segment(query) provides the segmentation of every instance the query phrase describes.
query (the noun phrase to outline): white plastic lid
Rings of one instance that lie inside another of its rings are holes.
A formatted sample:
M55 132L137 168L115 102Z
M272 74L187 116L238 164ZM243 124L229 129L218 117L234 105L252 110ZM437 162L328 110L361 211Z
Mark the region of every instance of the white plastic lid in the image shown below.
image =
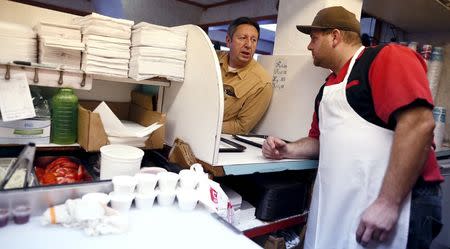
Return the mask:
M132 160L141 159L144 155L144 151L136 147L126 145L116 144L112 144L110 145L106 145L101 147L100 150L101 154L104 155L108 156L115 159L124 160Z

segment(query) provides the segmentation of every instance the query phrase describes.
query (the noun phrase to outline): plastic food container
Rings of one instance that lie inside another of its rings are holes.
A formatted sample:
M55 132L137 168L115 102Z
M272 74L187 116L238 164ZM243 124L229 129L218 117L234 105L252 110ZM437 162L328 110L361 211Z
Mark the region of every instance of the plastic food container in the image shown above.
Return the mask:
M151 191L153 192L141 193L136 194L135 200L135 204L137 209L141 209L143 210L152 208L157 192L155 191Z
M70 156L43 156L39 157L36 157L34 161L34 170L36 177L36 185L69 184L87 182L92 182L94 178L78 158ZM53 174L45 173L47 169L52 169ZM59 180L58 181L56 175L58 175ZM59 172L66 172L63 174Z
M127 175L132 176L139 172L139 171L144 153L141 149L134 147L126 145L114 144L109 145L105 145L100 148L101 155L100 170L100 180L110 179L115 176L122 175Z
M137 182L135 178L131 176L125 175L121 175L119 176L114 176L112 180L114 191L114 192L119 193L123 193L125 194L130 193L128 194L134 193L134 190L136 186Z
M111 207L116 210L122 213L128 212L131 206L133 200L135 196L135 194L131 193L122 193L112 192L109 194L111 201Z
M25 205L20 205L16 207L15 207L12 212L13 215L13 219L16 224L24 224L28 222L30 217L31 212L31 208Z
M8 222L9 217L9 213L8 209L4 208L0 208L0 228L6 226Z

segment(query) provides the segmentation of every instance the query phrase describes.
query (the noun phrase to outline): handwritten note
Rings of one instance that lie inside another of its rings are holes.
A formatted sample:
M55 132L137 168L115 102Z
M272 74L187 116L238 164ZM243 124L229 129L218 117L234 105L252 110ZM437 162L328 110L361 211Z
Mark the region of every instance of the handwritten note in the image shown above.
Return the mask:
M18 73L16 74L11 74L10 78L11 79L7 80L2 77L0 79L0 109L3 122L4 121L12 121L22 119L31 118L36 116L29 87L25 73Z
M272 84L274 89L284 89L287 81L288 69L287 63L284 59L280 58L274 62L274 68L273 73Z

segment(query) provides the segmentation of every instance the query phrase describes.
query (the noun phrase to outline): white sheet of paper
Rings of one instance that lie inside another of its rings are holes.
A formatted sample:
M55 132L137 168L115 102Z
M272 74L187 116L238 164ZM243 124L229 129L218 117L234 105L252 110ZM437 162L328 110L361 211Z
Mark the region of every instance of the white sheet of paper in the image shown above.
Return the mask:
M2 116L3 121L10 121L31 118L36 116L29 87L25 73L18 73L14 74L11 74L9 80L5 80L4 77L0 77L0 109Z
M147 127L140 128L136 126L132 127L128 125L126 127L117 117L107 105L105 102L101 102L93 112L99 114L103 124L105 131L108 136L123 137L143 137L147 136L162 126L162 124L155 123Z

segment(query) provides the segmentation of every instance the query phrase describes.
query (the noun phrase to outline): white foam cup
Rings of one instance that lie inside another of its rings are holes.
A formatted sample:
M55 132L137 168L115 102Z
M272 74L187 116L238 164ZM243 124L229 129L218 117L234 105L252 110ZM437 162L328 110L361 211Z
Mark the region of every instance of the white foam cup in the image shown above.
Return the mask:
M140 193L144 193L153 192L158 181L158 177L157 176L153 174L141 173L137 173L135 176L135 178L137 182L137 192Z
M157 199L160 206L169 206L173 204L176 195L176 191L174 190L167 190L165 191L158 191Z
M111 199L111 207L116 210L122 213L127 212L128 212L130 208L135 195L134 193L123 193L111 192L109 195Z
M163 191L173 191L175 190L179 179L179 175L175 173L171 172L161 172L157 174L158 180L158 185L160 190Z
M181 210L189 211L194 209L195 208L198 201L198 192L192 189L178 189L177 193L177 197L178 205Z
M122 175L118 176L114 176L112 180L114 191L114 192L121 193L126 193L124 194L131 193L129 194L134 193L135 187L137 184L137 182L135 178L131 176L125 175Z
M141 209L143 210L152 208L157 193L154 189L154 191L143 193L137 193L135 199L135 204L137 209Z
M199 181L199 177L200 177L198 173L192 170L186 169L184 169L179 172L180 180L179 179L180 184L180 187L184 189L195 189Z

